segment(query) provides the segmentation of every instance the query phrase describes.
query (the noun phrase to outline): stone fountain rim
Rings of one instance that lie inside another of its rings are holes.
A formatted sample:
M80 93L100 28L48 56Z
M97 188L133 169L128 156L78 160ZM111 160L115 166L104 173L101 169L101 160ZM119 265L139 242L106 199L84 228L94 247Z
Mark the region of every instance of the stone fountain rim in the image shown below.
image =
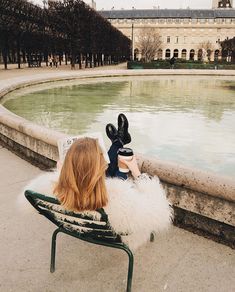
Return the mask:
M189 189L233 202L235 202L235 182L230 178L215 174L211 172L204 171L190 167L186 167L172 162L164 161L157 159L140 155L141 168L145 171L149 173L158 175L163 181L176 185L185 187ZM141 70L133 71L117 70L105 73L97 71L95 72L87 72L82 74L77 72L63 72L33 75L14 78L0 82L0 102L2 97L11 92L24 87L45 83L64 80L83 79L109 77L141 76L176 75L188 75L205 76L210 75L219 76L235 76L235 72L217 72L212 74L208 74L208 72L197 74L194 72L187 73L178 71L179 74L170 74L166 72L154 72L151 70L144 70L144 74ZM66 134L42 127L14 114L8 110L2 105L0 105L0 123L48 144L56 147L57 145L56 141L60 138L67 136Z

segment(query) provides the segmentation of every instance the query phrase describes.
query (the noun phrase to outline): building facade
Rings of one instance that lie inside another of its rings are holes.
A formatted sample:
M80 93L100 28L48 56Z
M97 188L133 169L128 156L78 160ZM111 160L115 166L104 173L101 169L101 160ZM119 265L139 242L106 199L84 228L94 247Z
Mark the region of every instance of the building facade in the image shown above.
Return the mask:
M221 49L220 42L228 38L233 38L235 35L235 9L230 8L232 1L224 1L213 1L213 5L215 9L200 10L184 9L162 9L140 10L133 9L131 10L121 10L99 11L100 14L111 22L111 24L117 28L133 41L133 48L136 60L141 58L138 46L138 37L141 31L147 28L151 28L158 31L162 42L162 45L154 59L169 59L173 57L189 60L202 60L203 56L203 50L206 50L206 55L208 52L208 57L211 61L221 58ZM202 48L203 43L209 44L208 48ZM220 8L222 2L227 8Z

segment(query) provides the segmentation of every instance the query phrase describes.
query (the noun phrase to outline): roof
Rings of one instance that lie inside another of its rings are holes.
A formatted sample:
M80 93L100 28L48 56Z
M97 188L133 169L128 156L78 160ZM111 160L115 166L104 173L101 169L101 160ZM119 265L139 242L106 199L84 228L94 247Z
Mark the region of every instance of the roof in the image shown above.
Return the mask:
M195 10L191 9L140 9L142 10L136 9L130 10L104 10L98 11L104 18L113 19L134 19L143 18L147 19L152 18L235 18L235 9L199 9Z

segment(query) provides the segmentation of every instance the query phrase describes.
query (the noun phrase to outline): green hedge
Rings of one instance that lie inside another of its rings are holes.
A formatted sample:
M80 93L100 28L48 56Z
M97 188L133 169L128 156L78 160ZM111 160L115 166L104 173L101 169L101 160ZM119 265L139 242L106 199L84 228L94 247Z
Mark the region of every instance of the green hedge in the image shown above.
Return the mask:
M215 63L213 62L209 63L205 63L205 64L198 61L193 62L191 61L186 63L182 62L176 62L174 65L174 69L218 69L235 70L235 64L231 64ZM129 61L127 64L127 68L130 69L170 69L172 68L169 62L169 61L164 60L161 60L157 61L153 61L150 63L144 63L136 61Z

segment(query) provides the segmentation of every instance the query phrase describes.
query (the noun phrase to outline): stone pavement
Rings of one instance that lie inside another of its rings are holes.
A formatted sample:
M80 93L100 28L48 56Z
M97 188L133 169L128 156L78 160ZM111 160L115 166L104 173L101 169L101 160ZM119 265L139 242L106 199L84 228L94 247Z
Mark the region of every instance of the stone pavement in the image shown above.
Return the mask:
M91 72L103 70L107 71L108 70L127 69L127 63L120 63L122 64L98 67L92 68L88 68L80 70L76 67L76 70L71 70L71 66L63 64L57 68L54 67L52 68L43 64L42 63L42 67L36 68L28 68L28 64L23 64L21 69L17 69L17 65L16 64L12 64L8 65L8 69L6 71L1 63L0 66L0 80L16 77L22 76L22 75L26 76L30 76L33 74L56 73L64 71L73 72L82 72L86 71Z
M127 256L124 252L104 247L97 246L63 235L58 235L58 243L56 269L54 275L49 272L51 234L55 227L49 221L38 215L24 199L22 189L28 181L42 172L42 171L0 146L0 199L1 213L0 236L1 240L0 257L0 291L24 292L29 291L38 292L47 291L56 292L63 291L94 292L113 291L117 292L125 291L127 270ZM169 291L174 292L233 292L235 285L235 253L232 249L176 227L172 227L171 231L167 234L159 236L154 243L149 243L135 252L135 261L133 283L133 292Z

